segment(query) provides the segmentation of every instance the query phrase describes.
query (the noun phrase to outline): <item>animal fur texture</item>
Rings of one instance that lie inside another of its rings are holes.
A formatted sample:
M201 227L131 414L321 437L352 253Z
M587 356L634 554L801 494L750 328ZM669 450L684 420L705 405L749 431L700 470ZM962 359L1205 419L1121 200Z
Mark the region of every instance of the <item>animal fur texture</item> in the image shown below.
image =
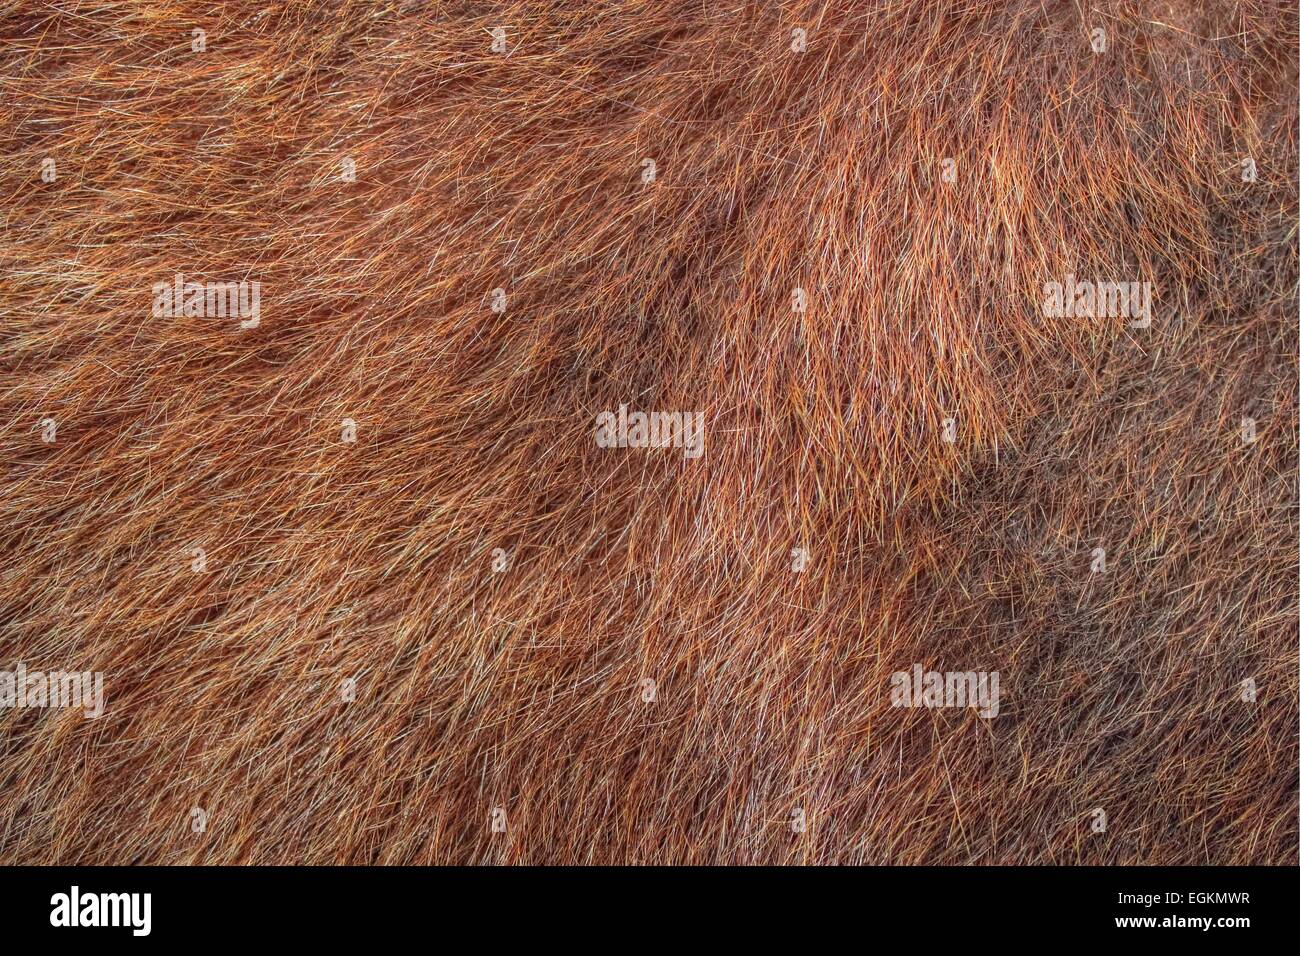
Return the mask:
M103 715L51 704L0 708L0 859L11 863L997 864L1283 864L1297 859L1297 4L1281 2L984 0L376 2L19 2L0 14L0 451L0 669L102 673ZM927 672L998 675L998 713L920 701ZM688 455L690 419L658 418L653 442L619 413L699 414L703 454ZM1130 311L1076 294L1083 282L1135 283Z

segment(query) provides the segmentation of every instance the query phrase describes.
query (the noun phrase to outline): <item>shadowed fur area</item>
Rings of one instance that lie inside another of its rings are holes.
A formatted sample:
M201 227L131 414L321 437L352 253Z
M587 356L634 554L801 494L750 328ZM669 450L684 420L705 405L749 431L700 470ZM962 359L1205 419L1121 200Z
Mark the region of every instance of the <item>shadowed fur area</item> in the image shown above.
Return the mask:
M23 2L0 14L0 670L103 672L103 715L54 706L0 707L0 860L11 864L1288 864L1297 856L1297 4L1283 2L982 0L375 2ZM1150 283L1150 317L1044 314L1044 286L1067 279ZM997 673L998 708L897 706L891 675L922 671ZM702 451L596 442L597 416L621 409L700 415ZM156 308L160 286L259 282L258 320Z

